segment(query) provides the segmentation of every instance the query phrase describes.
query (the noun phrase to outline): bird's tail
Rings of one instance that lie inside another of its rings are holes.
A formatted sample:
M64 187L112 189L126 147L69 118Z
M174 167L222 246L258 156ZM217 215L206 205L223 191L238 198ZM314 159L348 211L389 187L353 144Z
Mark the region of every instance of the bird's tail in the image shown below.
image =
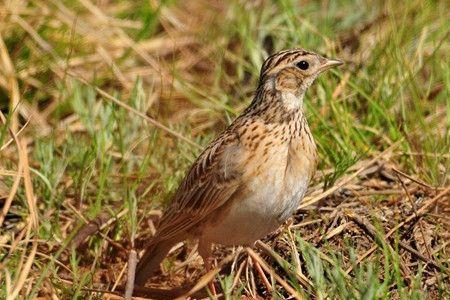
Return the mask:
M143 286L147 280L154 272L158 270L161 262L166 256L172 247L175 243L169 240L170 241L162 241L152 245L148 246L144 253L142 257L139 261L137 265L136 270L135 285Z

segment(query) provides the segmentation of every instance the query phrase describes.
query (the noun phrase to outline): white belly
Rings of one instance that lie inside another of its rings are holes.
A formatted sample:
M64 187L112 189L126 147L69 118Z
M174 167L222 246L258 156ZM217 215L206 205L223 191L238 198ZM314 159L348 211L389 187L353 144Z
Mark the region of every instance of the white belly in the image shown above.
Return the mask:
M217 222L212 221L210 225L203 231L202 239L209 242L227 245L249 245L261 238L274 231L295 212L301 200L305 195L309 181L309 173L302 170L293 170L290 168L286 169L286 156L279 153L268 163L265 171L251 179L246 188L245 197L236 199L228 209L226 215Z

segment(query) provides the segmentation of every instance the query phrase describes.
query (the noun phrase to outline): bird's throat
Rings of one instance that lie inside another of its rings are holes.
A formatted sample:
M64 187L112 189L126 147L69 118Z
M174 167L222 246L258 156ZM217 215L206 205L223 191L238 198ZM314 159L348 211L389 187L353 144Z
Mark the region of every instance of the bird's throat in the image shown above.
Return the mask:
M290 111L291 110L298 110L302 108L303 104L303 98L304 94L302 93L297 95L289 91L284 91L282 92L281 93L281 98L282 104L286 110Z

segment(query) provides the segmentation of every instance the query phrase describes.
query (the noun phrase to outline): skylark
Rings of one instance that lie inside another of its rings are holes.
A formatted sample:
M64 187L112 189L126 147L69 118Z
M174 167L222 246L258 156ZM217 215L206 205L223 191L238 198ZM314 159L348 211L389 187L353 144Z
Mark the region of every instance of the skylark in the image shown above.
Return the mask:
M279 52L267 58L261 68L259 84L254 98L249 107L221 134L202 152L190 169L158 224L156 233L149 242L143 255L138 264L135 283L142 286L158 267L173 245L187 239L198 239L199 244L198 250L207 268L212 244L216 243L229 246L234 245L251 245L257 240L274 231L294 213L305 194L316 167L317 160L316 147L303 110L303 103L305 92L319 74L333 67L341 65L341 61L327 58L303 49L294 49Z

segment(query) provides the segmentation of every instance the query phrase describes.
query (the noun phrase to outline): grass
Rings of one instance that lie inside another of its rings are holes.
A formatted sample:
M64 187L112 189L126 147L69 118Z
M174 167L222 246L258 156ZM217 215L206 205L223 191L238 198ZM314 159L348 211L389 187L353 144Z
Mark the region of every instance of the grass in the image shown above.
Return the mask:
M300 1L229 1L228 5L217 1L93 1L38 0L26 2L5 2L0 4L0 108L3 116L0 134L0 203L3 209L0 236L0 299L40 297L95 299L106 297L125 282L128 253L132 246L140 249L152 231L153 223L198 153L249 104L257 83L260 65L268 54L281 49L299 46L345 60L346 66L320 77L309 90L305 101L310 125L319 148L320 164L308 198L291 223L264 241L272 252L257 247L257 254L282 281L268 271L263 272L272 286L269 291L245 250L231 265L224 267L217 280L228 300L242 296L287 298L286 283L304 298L375 299L440 299L449 297L448 236L450 149L450 73L449 56L450 12L446 1ZM203 274L200 259L188 255L190 247L182 246L165 263L166 272L154 278L151 285L164 288L198 282ZM95 234L90 234L78 250L71 249L70 242L84 223L104 215L111 221ZM218 262L231 249L215 249ZM423 255L427 262L403 248L404 244ZM433 203L419 218L414 216L426 203ZM375 250L365 258L362 254L374 246ZM363 218L363 224L353 217L355 213ZM188 256L191 264L179 266ZM370 235L370 224L376 229L375 235Z

